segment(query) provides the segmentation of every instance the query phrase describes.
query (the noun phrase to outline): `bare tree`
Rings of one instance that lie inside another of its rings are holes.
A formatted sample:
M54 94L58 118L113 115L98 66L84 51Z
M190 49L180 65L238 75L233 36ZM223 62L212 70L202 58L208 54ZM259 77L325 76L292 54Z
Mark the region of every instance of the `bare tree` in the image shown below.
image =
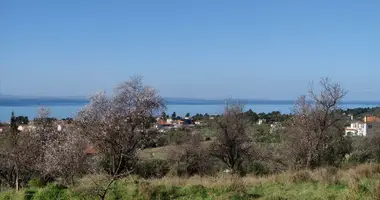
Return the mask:
M96 149L98 155L101 159L102 167L110 177L111 184L115 178L129 173L135 166L137 159L137 152L141 147L144 142L140 140L142 135L150 126L152 122L152 115L156 112L162 111L165 107L163 98L159 96L155 89L143 85L142 77L134 77L116 87L114 95L110 97L106 96L105 92L98 93L90 98L90 102L79 114L76 120L77 124L80 128L83 137L89 141L91 146ZM105 196L107 190L105 190L102 196Z
M217 134L217 138L213 143L211 149L211 155L217 158L223 162L229 168L235 172L243 172L242 166L243 162L252 156L252 141L249 135L248 123L243 113L243 106L237 104L235 105L227 105L224 115L220 118L216 120Z
M327 154L334 154L328 151L335 148L339 140L343 139L344 129L344 124L342 123L343 116L338 112L338 104L346 94L346 91L337 83L331 83L328 78L321 78L320 85L321 88L318 94L311 84L309 91L309 95L299 97L294 108L294 117L289 129L288 137L290 157L293 159L293 163L297 167L313 168L325 164Z
M24 176L28 176L28 173L35 162L37 157L35 156L37 155L35 151L38 147L36 146L35 139L35 135L24 132L20 132L17 127L14 121L14 116L12 112L11 125L10 129L1 135L0 144L0 174L1 178L7 182L9 186L19 190L20 186L20 181L22 181Z

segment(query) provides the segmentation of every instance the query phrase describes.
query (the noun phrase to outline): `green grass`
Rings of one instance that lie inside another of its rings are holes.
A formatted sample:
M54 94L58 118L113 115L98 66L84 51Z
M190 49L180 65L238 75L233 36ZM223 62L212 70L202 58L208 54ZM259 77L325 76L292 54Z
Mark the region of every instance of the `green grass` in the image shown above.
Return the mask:
M380 165L367 164L369 165L363 165L346 170L339 170L335 172L331 172L321 169L313 171L286 172L281 174L265 177L261 177L249 176L242 178L235 177L230 175L221 175L214 177L202 177L196 176L187 178L171 177L166 177L159 179L138 179L130 177L118 180L112 184L106 199L111 200L119 200L124 199L128 200L161 199L198 200L205 199L209 200L218 199L260 199L265 200L296 199L349 199L380 199ZM78 183L68 188L60 187L55 184L50 184L42 188L28 188L18 192L12 191L0 192L0 199L13 200L20 200L24 199L37 200L43 199L78 200L90 200L99 199L96 192L100 184L104 184L108 181L103 181L104 176L99 175L92 177L88 176L78 180ZM331 176L337 176L336 181L331 181ZM99 181L97 185L93 183Z

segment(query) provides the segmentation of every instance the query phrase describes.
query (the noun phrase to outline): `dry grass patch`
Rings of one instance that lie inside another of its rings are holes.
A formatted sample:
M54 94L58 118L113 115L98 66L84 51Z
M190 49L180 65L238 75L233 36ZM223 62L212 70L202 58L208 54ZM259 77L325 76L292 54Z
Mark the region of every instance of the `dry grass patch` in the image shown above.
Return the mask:
M375 200L380 200L380 182L379 180L377 181L373 184L372 191L371 190L372 194L372 198Z
M352 169L357 176L361 178L369 178L373 176L374 174L379 173L380 173L380 165L378 164L362 164L364 165L359 165Z
M268 181L268 179L263 177L263 178L252 176L240 177L232 175L226 174L225 175L213 176L207 176L203 177L199 176L194 176L186 178L180 177L166 177L159 179L152 179L146 180L155 185L164 185L181 186L202 185L208 188L217 188L228 187L232 185L236 185L237 184L243 186L254 186L262 183Z
M307 170L302 170L298 171L294 173L290 176L290 180L292 183L296 183L307 182L313 181L311 174L311 172Z
M327 168L323 168L315 170L311 173L311 176L312 180L317 181L321 183L333 185L338 183L339 185L342 174L339 170L338 168L332 167L325 167Z

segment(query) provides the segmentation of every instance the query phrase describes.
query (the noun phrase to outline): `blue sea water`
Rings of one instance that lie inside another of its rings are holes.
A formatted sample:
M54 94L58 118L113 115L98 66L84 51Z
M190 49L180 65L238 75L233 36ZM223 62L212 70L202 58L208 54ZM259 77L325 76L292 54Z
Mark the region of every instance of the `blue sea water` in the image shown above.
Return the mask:
M32 120L37 114L37 109L42 106L51 110L51 116L57 118L75 117L78 111L85 106L87 102L82 100L50 100L46 99L42 100L0 100L0 121L8 121L13 110L17 116L27 116ZM176 112L178 116L183 116L187 113L194 115L197 113L202 113L215 114L222 113L224 109L224 101L210 100L168 100L166 113L170 114ZM293 105L293 101L247 101L243 102L245 110L251 109L256 113L265 112L279 111L282 113L291 113ZM344 109L350 108L367 107L377 107L380 103L368 102L357 102L355 103L345 103L340 106Z

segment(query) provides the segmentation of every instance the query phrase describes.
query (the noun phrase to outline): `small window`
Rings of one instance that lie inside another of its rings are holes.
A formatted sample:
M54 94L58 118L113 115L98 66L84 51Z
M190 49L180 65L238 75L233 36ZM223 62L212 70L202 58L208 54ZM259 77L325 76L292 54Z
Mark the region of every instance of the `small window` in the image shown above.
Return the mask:
M368 125L368 128L371 129L372 129L372 125Z

